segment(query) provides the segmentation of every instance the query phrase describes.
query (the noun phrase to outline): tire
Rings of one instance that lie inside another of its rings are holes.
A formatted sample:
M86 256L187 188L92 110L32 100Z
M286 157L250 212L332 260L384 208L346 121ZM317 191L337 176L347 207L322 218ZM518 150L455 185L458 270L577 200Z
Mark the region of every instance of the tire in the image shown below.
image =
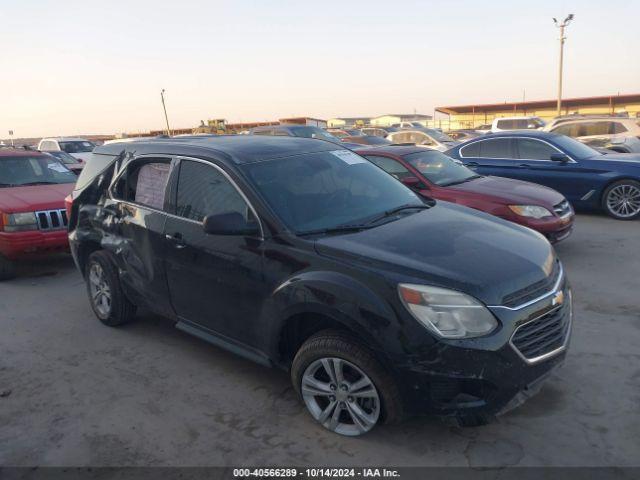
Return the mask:
M336 433L349 436L357 436L368 432L379 423L393 423L402 419L402 404L398 388L390 374L366 347L350 336L339 331L327 331L316 333L304 343L295 356L291 370L291 377L294 388L306 406L313 418L324 427Z
M607 214L613 218L620 220L632 220L640 218L640 182L629 179L615 182L608 186L605 191L602 198L602 207Z
M0 281L5 280L13 279L16 275L16 271L14 262L13 262L2 255L0 255Z
M122 290L116 266L111 254L105 251L96 251L90 255L86 264L85 277L90 304L95 314L102 323L108 326L118 326L130 322L135 317L136 306L127 299ZM101 294L96 294L97 290Z

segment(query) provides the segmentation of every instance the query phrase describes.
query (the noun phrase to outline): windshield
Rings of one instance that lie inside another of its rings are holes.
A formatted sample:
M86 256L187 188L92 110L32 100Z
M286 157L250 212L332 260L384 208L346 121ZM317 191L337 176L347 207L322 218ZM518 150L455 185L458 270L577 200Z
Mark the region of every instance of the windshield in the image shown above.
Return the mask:
M573 158L580 159L588 158L601 155L601 153L591 147L580 142L570 137L562 135L556 135L553 140L556 144Z
M56 157L58 159L64 164L76 164L79 162L78 159L63 151L54 151L50 152L46 152L49 154Z
M364 136L364 133L361 131L357 129L349 129L345 131L351 136Z
M434 150L425 150L427 151L410 154L402 157L408 162L432 183L440 186L444 186L463 182L479 176L471 170L444 154Z
M358 225L370 218L404 205L425 206L416 194L379 168L353 152L342 149L334 151L304 154L244 165L243 168L252 183L271 208L288 227L298 234L314 230L335 228L346 225Z
M62 151L72 154L73 153L82 153L91 152L96 147L92 142L86 141L66 141L64 142L59 142L59 145Z
M291 127L290 129L294 135L298 137L313 138L317 138L327 140L336 143L340 142L339 138L318 127L303 126L299 127Z
M28 185L33 184L52 184L75 183L77 176L66 167L57 159L51 156L43 156L33 157L8 157L0 158L0 187L11 187Z

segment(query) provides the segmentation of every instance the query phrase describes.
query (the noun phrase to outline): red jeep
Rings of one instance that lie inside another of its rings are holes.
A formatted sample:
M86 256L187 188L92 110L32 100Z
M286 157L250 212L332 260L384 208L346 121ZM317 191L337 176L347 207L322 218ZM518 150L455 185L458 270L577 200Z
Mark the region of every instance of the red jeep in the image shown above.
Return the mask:
M65 198L73 189L77 176L53 156L34 151L5 149L0 149L0 280L11 278L15 275L14 261L21 259L32 258L49 253L68 250L67 227L67 216L65 208Z

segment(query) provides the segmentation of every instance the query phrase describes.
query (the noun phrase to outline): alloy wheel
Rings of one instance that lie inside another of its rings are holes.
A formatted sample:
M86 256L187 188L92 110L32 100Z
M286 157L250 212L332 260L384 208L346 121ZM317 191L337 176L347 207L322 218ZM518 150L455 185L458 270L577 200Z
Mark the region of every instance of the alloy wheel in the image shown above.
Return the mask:
M106 318L110 315L111 309L111 303L112 299L111 295L111 291L106 279L105 273L101 265L97 263L93 263L90 268L89 273L89 283L91 298L91 302L98 313L102 318Z
M364 372L355 365L343 359L332 357L315 360L307 367L302 377L301 386L301 393L307 408L315 419L326 428L339 434L350 436L356 436L366 433L375 426L380 416L381 406L379 395L373 382Z
M640 213L640 188L634 185L628 184L622 184L617 186L616 186L608 193L606 201L607 207L614 215L620 218L628 218L636 216Z

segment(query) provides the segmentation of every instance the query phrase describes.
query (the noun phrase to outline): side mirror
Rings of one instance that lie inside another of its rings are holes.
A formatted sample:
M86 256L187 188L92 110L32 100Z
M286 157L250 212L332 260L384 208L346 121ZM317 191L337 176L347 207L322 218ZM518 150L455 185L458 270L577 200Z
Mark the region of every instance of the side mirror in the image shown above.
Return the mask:
M236 235L240 236L251 235L257 235L259 231L257 224L247 222L243 216L237 212L226 212L221 214L209 215L204 218L203 227L205 233L215 235Z
M401 180L402 183L406 186L413 189L420 188L424 187L423 186L423 185L419 178L413 176L409 176L402 179Z
M555 153L550 156L550 160L555 162L559 162L564 163L569 162L570 159L567 155L559 153Z

